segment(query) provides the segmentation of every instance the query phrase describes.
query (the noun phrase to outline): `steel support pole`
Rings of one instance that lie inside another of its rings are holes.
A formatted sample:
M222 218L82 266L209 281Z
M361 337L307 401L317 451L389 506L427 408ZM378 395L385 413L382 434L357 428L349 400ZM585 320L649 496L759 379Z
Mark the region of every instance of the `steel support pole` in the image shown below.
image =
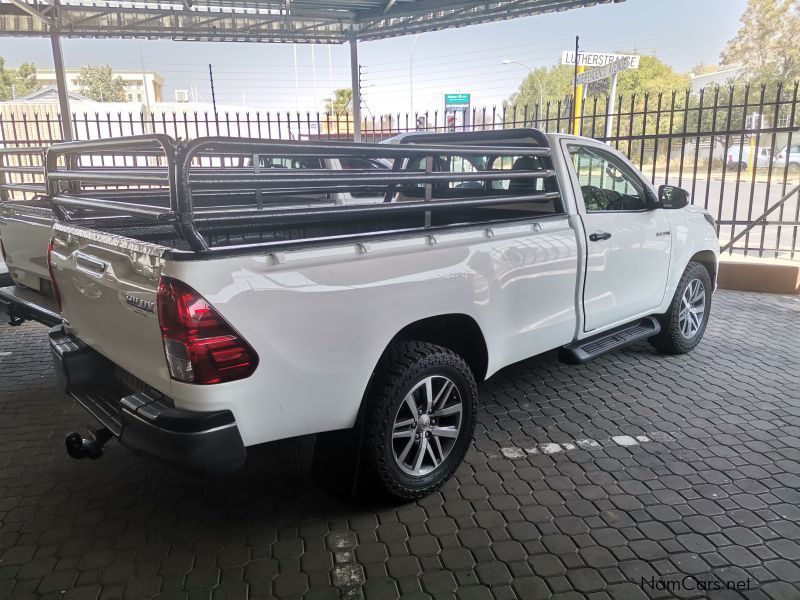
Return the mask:
M60 35L58 29L51 29L50 35L55 73L58 95L60 111L60 117L62 128L63 141L74 141L74 134L72 126L71 115L63 58Z
M351 82L352 94L352 111L354 127L354 142L362 142L361 129L361 98L359 66L358 60L357 43L357 39L353 38L350 42Z

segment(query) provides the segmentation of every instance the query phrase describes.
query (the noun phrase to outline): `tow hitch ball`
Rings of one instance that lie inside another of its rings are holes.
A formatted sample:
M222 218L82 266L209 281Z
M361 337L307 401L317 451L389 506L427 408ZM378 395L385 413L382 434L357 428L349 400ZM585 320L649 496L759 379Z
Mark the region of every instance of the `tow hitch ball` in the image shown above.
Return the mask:
M107 428L103 427L91 431L85 439L79 432L70 432L65 437L65 444L68 455L75 459L88 458L94 460L100 458L103 454L103 446L114 436Z

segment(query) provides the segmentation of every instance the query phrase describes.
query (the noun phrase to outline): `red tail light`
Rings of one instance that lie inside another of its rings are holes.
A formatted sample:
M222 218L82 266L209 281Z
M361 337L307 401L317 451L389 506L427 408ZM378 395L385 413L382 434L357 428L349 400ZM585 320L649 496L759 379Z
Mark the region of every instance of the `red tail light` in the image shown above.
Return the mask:
M246 378L253 373L258 363L257 354L250 346L199 293L184 283L168 277L161 277L157 297L158 314L165 354L171 377L176 380L196 384L213 384Z
M59 289L57 285L51 260L51 257L53 248L52 241L48 245L47 259L49 276L50 278L51 286L54 298L59 311L62 312L62 302Z

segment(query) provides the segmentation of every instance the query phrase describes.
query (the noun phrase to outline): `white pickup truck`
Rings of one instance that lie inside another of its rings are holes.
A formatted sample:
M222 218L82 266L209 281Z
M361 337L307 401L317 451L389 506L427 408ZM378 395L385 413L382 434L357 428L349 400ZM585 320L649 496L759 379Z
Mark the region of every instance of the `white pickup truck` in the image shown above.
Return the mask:
M718 244L712 217L690 204L685 191L665 185L656 192L627 159L606 145L589 139L521 129L455 134L406 134L387 144L321 143L209 138L176 144L147 136L115 141L158 157L152 167L109 171L69 168L71 156L112 151L97 142L62 144L48 152L49 195L59 221L54 225L48 263L64 324L49 333L54 359L67 391L103 425L92 434L68 434L66 446L72 457L99 457L106 441L116 437L123 446L198 472L221 472L242 466L248 446L313 433L327 456L349 444L358 484L404 499L420 497L441 486L455 472L470 444L478 408L477 384L508 365L556 348L565 362L580 364L625 344L646 338L662 353L686 353L699 344L708 322L718 263ZM336 157L391 160L391 170L284 170L263 168L264 159L252 160L249 167L207 167L199 158L206 157ZM348 190L372 199L355 205L307 202L307 194ZM116 190L126 184L142 188L126 194Z

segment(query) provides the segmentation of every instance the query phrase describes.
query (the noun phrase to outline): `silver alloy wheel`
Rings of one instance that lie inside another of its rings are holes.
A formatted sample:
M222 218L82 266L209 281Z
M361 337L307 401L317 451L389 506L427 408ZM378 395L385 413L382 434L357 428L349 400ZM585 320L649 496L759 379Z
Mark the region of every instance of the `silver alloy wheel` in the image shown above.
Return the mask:
M461 393L453 381L442 375L433 375L418 382L406 396L396 412L393 424L391 443L396 464L406 474L418 477L429 474L443 463L457 442L461 428L463 408Z
M705 312L706 298L706 290L700 279L692 279L687 285L681 297L681 304L679 314L679 324L681 335L686 339L692 339L699 331L703 322Z

